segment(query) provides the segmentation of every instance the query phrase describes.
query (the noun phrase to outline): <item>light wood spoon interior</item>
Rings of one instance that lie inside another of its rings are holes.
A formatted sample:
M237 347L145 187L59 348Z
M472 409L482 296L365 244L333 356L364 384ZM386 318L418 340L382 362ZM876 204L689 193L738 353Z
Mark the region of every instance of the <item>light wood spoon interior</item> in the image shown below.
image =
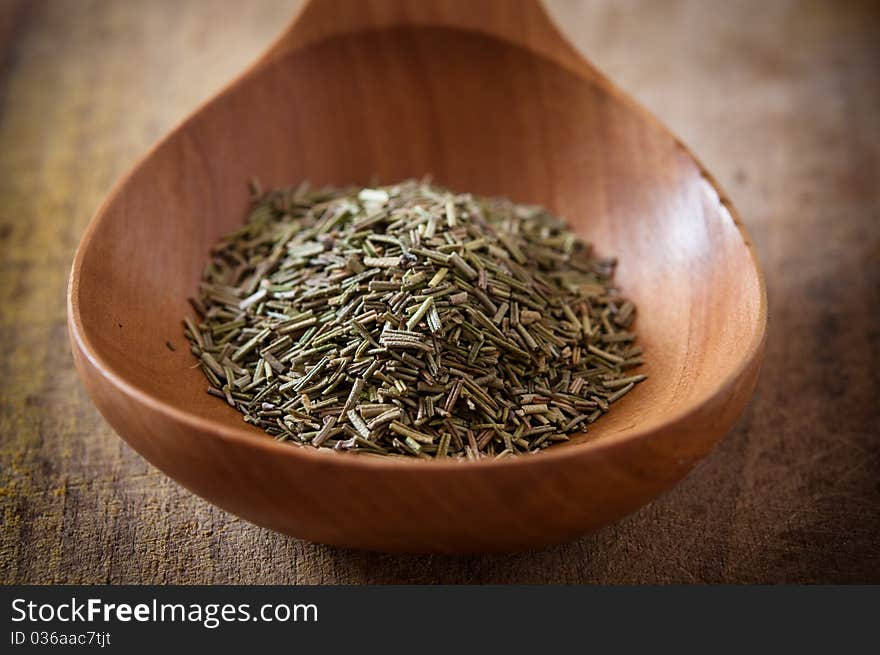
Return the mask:
M750 240L725 194L680 140L587 63L558 32L537 0L314 0L306 5L285 33L254 66L167 136L116 186L87 229L74 261L69 290L69 328L78 371L96 404L115 430L150 462L195 493L252 522L313 541L376 550L453 552L527 549L563 541L610 523L648 502L682 478L731 427L753 390L762 355L766 323L765 287ZM209 394L180 327L212 243L242 223L248 202L247 180L256 174L267 188L308 180L317 185L387 183L427 175L449 188L544 205L567 219L601 254L619 257L617 282L640 309L636 325L649 377L581 437L535 456L468 462L382 460L283 445L244 423L239 414Z

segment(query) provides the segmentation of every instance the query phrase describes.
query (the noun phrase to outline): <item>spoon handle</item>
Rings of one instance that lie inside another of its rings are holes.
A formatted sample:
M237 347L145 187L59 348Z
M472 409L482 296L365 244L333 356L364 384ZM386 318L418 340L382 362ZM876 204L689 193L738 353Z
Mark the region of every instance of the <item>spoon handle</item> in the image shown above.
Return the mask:
M477 31L528 49L580 74L591 78L599 76L558 29L539 0L307 0L280 37L270 46L257 65L262 66L301 48L337 35L401 26L429 26Z

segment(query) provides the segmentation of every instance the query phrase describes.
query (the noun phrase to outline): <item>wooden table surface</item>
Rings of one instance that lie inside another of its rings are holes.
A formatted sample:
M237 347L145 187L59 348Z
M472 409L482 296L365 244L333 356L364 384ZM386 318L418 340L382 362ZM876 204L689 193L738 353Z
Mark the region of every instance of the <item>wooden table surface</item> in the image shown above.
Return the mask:
M753 0L719 3L696 0L558 0L548 3L554 16L584 54L671 126L698 154L731 195L753 237L766 273L771 309L766 361L755 397L734 431L679 487L615 526L554 549L503 556L397 556L349 551L305 543L248 524L194 497L148 465L117 437L97 413L74 373L66 332L65 285L76 244L101 198L147 147L254 58L295 12L297 0L150 2L104 0L4 1L0 9L0 449L0 583L465 583L880 582L880 125L880 6L875 2Z

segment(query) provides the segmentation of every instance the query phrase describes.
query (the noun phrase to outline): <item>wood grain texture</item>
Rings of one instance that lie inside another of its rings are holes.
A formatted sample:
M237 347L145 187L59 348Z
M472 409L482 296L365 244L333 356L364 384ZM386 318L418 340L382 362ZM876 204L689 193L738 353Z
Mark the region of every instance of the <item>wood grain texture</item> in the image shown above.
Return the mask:
M764 372L750 410L731 435L683 484L639 513L597 534L551 550L500 557L430 557L375 555L314 546L247 525L187 494L127 449L97 415L74 376L64 333L64 287L69 261L83 227L110 185L152 141L255 56L292 13L292 2L250 4L241 21L209 21L217 5L82 2L73 16L58 2L36 5L18 34L6 74L0 124L0 236L4 248L0 278L0 336L8 351L1 361L0 582L523 582L876 581L880 578L877 426L878 292L878 132L877 21L869 5L821 3L738 3L723 11L700 2L553 3L553 13L588 56L683 136L735 198L765 265L770 296L771 328Z

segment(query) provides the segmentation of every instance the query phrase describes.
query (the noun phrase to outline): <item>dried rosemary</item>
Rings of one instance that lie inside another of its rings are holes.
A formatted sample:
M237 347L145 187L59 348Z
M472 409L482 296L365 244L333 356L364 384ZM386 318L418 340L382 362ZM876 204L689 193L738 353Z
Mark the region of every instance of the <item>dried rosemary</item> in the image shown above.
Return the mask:
M366 454L431 458L497 458L538 451L585 429L645 377L630 372L643 362L631 328L637 310L611 286L615 262L593 256L590 248L543 208L455 193L426 183L409 181L383 188L311 190L308 186L263 192L256 183L248 222L213 248L193 305L199 320L184 319L185 330L212 393L240 411L245 420L283 441Z

